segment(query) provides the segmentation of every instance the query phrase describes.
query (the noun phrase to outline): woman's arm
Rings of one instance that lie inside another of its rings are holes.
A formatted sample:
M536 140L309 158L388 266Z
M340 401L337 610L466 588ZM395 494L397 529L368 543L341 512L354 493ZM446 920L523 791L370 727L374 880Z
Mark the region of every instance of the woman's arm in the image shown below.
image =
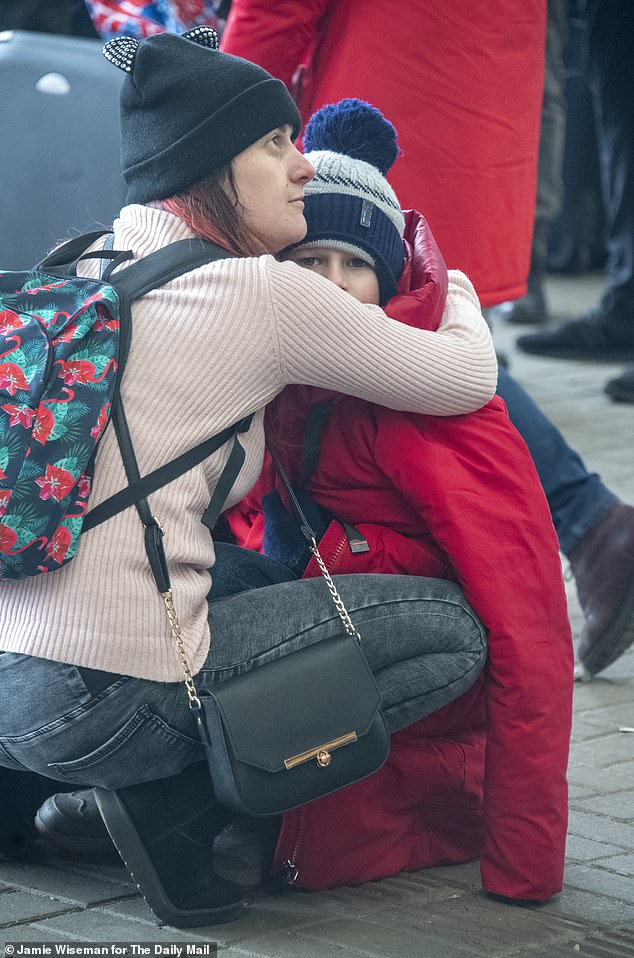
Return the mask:
M269 281L275 328L279 345L282 380L288 384L299 383L330 388L395 409L444 416L466 413L482 407L493 395L496 387L497 367L493 344L472 285L464 274L450 270L447 302L437 331L417 330L391 319L379 307L363 305L322 277L291 263L275 263L269 260Z

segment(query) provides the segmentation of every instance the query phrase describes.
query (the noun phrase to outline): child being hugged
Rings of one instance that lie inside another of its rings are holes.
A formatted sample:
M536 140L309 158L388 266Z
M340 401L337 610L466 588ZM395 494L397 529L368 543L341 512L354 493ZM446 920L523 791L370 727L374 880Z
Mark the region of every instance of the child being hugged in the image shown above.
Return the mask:
M393 735L389 762L370 779L285 815L274 862L303 888L327 888L480 856L483 886L489 893L511 899L545 900L561 890L567 820L566 772L571 720L572 646L557 543L545 497L526 446L510 422L503 401L497 396L476 413L443 418L393 411L362 400L309 387L290 386L267 409L268 433L292 478L317 507L323 531L319 547L331 573L404 573L456 580L489 633L489 657L484 677L462 696ZM462 272L447 270L423 215L413 211L403 214L385 175L398 154L395 129L377 110L359 100L345 100L318 110L307 127L304 144L317 175L305 188L306 238L282 256L326 277L362 302L382 305L390 317L419 328L434 329L452 298L471 294L472 286ZM257 486L227 517L238 544L261 550L308 578L318 574L268 458Z

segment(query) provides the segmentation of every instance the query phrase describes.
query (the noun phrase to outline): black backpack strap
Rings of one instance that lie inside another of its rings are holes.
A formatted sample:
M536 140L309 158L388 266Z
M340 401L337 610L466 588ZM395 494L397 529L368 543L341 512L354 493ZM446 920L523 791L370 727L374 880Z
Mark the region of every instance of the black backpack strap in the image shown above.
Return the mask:
M234 428L234 442L229 457L217 482L209 504L201 520L212 532L224 507L227 498L237 478L246 457L245 451L239 441L238 435L250 427L253 416L252 415L237 424Z
M88 513L83 524L83 532L88 531L173 481L206 459L233 437L234 445L227 467L237 445L242 452L241 460L239 452L234 458L232 467L237 466L234 476L225 478L224 470L219 479L210 504L202 521L208 524L207 515L213 506L217 503L221 481L231 481L226 493L223 497L214 519L216 519L244 461L245 454L238 441L238 435L247 431L251 424L253 416L249 416L201 443L143 477L139 474L134 481L130 481L126 459L126 455L131 459L134 454L124 413L118 429L113 412L113 420L118 435L123 432L125 449L121 448L130 485L106 499ZM131 463L132 471L137 460L134 456L135 463ZM132 456L128 450L132 449Z
M111 252L113 243L107 243L102 250L97 250L85 257L86 250L104 235L113 236L110 228L83 234L65 243L49 254L37 264L36 269L58 269L67 267L72 269L79 259L92 257L112 260L110 267L103 274L102 279L133 301L146 293L165 284L178 276L211 262L226 258L232 258L236 255L214 243L195 238L180 240L153 252L110 276L110 271L123 261L117 257L129 257L131 253Z
M214 243L193 238L178 241L149 254L108 277L109 284L132 301L138 299L150 291L163 285L178 276L211 262L226 258L234 258L234 254Z
M104 512L110 513L99 518L100 523L122 509L111 510L113 502L121 496L128 498L134 489L138 494L133 501L145 529L144 536L145 548L158 591L162 594L168 592L171 588L167 561L162 541L164 533L159 521L153 515L147 500L144 496L166 484L164 477L166 473L171 475L170 481L188 470L208 456L212 445L217 449L233 435L234 439L234 450L238 445L243 456L233 457L233 449L216 486L229 483L229 490L233 485L246 455L238 440L238 433L248 430L253 416L248 417L145 477L141 478L122 402L118 401L113 411L112 417L129 484L128 488L102 503L93 512L111 504ZM98 522L89 523L91 512L84 523L83 531L94 526ZM163 472L160 482L156 477ZM224 477L230 473L230 481Z
M58 247L41 260L36 266L36 269L55 269L62 266L67 266L76 261L79 256L83 253L100 238L105 235L112 232L109 228L82 234L70 240Z

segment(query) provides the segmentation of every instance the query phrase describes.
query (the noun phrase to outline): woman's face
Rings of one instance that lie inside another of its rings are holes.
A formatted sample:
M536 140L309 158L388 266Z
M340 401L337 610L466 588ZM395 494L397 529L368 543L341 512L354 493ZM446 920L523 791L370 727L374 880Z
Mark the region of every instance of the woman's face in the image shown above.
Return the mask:
M371 264L355 254L332 247L311 247L307 246L295 251L291 251L285 258L322 275L361 302L367 304L379 305L380 301L379 283L374 269Z
M241 215L244 224L269 253L275 253L289 245L298 242L305 236L307 228L303 213L303 198L304 186L314 175L314 168L296 148L291 139L291 126L285 126L271 131L235 157L232 164L233 178Z

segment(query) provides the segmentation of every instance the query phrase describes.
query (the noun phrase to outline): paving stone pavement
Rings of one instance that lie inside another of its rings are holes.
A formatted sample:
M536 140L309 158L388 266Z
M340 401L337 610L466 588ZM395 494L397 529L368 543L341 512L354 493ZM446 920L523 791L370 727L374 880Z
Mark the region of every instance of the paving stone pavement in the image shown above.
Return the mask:
M218 942L222 958L274 956L278 958L344 958L363 955L384 958L460 958L464 956L555 958L561 956L634 957L634 733L622 730L634 727L634 653L633 649L598 678L576 686L573 737L570 764L570 821L565 892L544 906L522 909L488 900L480 888L477 863L407 874L354 889L346 888L327 893L294 893L276 898L261 892L249 893L239 922L184 932L158 925L121 866L114 864L83 864L53 860L30 864L0 863L0 943L159 942L168 947ZM633 406L613 404L601 393L604 382L619 369L610 365L553 361L521 356L513 346L518 329L502 325L494 331L499 351L508 354L513 372L587 461L622 498L634 503ZM599 276L550 278L548 287L556 314L572 315L595 303L601 285ZM576 637L582 622L573 583L569 583L569 607Z

